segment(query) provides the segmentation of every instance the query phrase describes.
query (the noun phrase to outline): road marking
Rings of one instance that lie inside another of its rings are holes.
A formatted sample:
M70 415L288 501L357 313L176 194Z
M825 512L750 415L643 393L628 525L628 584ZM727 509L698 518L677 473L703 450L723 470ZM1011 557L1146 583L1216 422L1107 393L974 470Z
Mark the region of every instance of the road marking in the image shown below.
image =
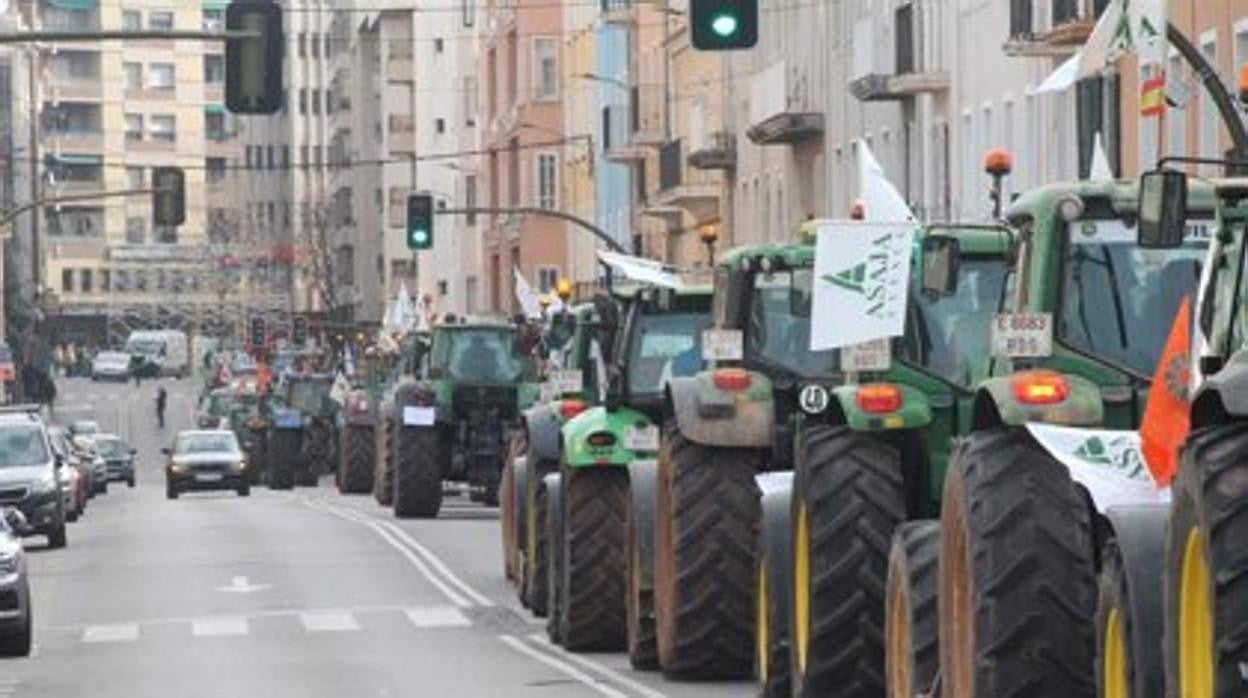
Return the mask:
M252 584L246 576L234 576L231 581L230 585L215 588L218 592L245 594L261 591L271 588L271 585L263 584Z
M136 640L139 635L139 626L135 624L124 624L120 625L99 625L86 627L82 636L82 641L86 643L97 643L128 642Z
M494 607L493 601L474 589L453 573L445 563L425 547L395 524L391 522L381 522L381 525L389 530L396 536L409 545L413 551L420 555L431 565L444 576L446 580L455 586L466 596L482 607Z
M513 649L574 679L580 683L600 694L609 698L629 698L626 694L604 683L600 680L561 660L527 645L522 640L510 635L499 635L500 640Z
M299 618L305 630L309 632L344 632L360 630L360 626L350 613L342 612L315 612L311 613L300 613Z
M326 504L313 502L306 498L302 501L307 505L343 519L363 525L371 529L376 533L389 545L397 551L454 605L463 608L471 607L472 603L456 592L434 573L425 562L377 522L354 514L345 512Z
M208 618L192 621L192 635L198 637L246 636L249 631L249 625L246 618Z
M666 695L622 674L621 672L582 656L567 652L549 642L546 636L539 634L532 634L528 638L530 642L539 646L551 653L580 665L610 679L618 684L628 688L645 698L667 698Z
M454 627L471 626L471 621L457 609L453 607L426 607L424 608L410 608L405 610L405 614L412 624L419 628Z

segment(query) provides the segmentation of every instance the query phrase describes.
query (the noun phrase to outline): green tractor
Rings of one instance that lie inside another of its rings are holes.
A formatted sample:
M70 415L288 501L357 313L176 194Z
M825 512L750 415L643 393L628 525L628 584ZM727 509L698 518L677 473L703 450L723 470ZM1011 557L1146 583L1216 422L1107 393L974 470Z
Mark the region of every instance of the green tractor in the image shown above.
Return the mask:
M373 431L374 441L373 448L374 456L372 480L372 495L378 504L385 507L393 507L394 463L392 448L394 421L388 417L392 409L395 391L402 384L419 379L431 342L430 334L426 329L407 335L401 344L399 353L386 384L377 396L377 421Z
M559 434L564 423L600 400L601 351L596 347L595 331L597 316L593 305L583 304L552 316L539 350L549 366L536 404L523 412L520 429L515 431L499 497L506 575L515 582L521 603L539 616L546 616L548 548L543 530L547 505L543 477L558 470Z
M1138 453L1138 429L1162 351L1182 300L1196 289L1214 212L1212 188L1195 183L1185 201L1193 213L1188 240L1167 250L1138 245L1139 187L1134 182L1083 182L1051 185L1023 194L1009 207L1006 218L1019 235L1008 287L995 318L991 348L971 403L969 431L953 448L944 482L939 530L937 638L932 636L927 600L898 593L889 614L888 676L902 676L917 654L939 642L939 681L944 696L1013 695L1033 689L1048 695L1092 695L1096 690L1097 573L1102 569L1137 598L1111 626L1135 628L1136 643L1128 649L1142 684L1153 688L1129 695L1160 695L1159 623L1147 600L1160 595L1156 543L1167 522L1149 473ZM1103 641L1122 651L1122 632ZM914 571L899 570L893 583L902 585ZM902 692L927 690L923 685L896 688ZM945 264L957 264L955 254L945 256Z
M675 288L645 287L616 291L613 300L602 296L595 301L597 345L602 348L607 380L603 402L571 418L560 428L556 471L543 479L550 515L543 520L531 515L528 533L549 548L546 599L549 606L548 632L552 640L574 651L605 651L627 647L633 666L653 669L655 662L650 564L629 565L629 547L648 562L653 519L651 514L661 426L672 417L664 391L668 382L695 374L702 366L701 339L710 322L711 293L707 285L688 285Z
M387 390L398 381L402 373L404 357L413 358L413 354L424 345L417 342L417 336L413 334L404 340L396 357L372 352L358 358L356 382L343 399L338 436L340 461L337 472L336 483L339 491L344 494L357 494L373 492L378 454L380 407L381 401Z
M338 406L330 397L335 378L332 374L307 374L303 375L288 375L282 379L276 393L269 396L269 413L267 417L266 452L267 469L269 486L274 489L288 489L296 485L315 486L319 476L335 470L338 461L336 423Z
M398 383L382 406L387 423L385 452L392 463L392 508L397 517L434 518L441 508L444 481L467 483L486 505L496 506L503 462L511 429L517 424L522 410L537 398L536 367L519 327L506 323L485 320L434 326L429 351L423 358L418 377Z

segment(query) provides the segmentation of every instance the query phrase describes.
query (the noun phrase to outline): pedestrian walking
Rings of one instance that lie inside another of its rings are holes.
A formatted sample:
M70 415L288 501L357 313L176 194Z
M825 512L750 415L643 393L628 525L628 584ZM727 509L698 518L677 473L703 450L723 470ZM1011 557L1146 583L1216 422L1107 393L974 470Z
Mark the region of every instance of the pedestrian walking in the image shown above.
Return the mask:
M159 427L163 429L165 425L165 412L167 399L167 395L166 391L163 387L159 387L156 396L156 413Z

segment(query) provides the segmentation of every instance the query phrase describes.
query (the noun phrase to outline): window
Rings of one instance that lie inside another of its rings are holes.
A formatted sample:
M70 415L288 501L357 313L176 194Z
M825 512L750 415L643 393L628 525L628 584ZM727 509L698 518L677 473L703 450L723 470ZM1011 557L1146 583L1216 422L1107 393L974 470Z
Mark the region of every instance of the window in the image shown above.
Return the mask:
M463 85L465 124L468 127L475 127L479 101L478 90L478 82L476 76L468 76L463 79Z
M534 88L534 99L558 99L559 84L558 65L558 44L554 38L539 37L534 39L534 74L533 78Z
M144 132L144 118L142 114L129 113L125 115L125 135L127 141L142 141Z
M206 84L219 85L224 83L225 79L225 67L224 56L220 54L205 54L203 58L204 72L204 81Z
M436 118L435 121L435 130L437 134L445 134L445 120L442 118Z
M266 154L267 166L268 169L274 169L276 165L276 157L275 150L273 145L267 145L265 149Z
M537 176L537 207L549 210L557 208L558 204L557 156L552 153L541 153L536 156Z
M444 49L444 42L442 38L434 38L434 51L439 54L443 53Z
M299 108L300 114L306 115L308 107L308 90L305 88L301 88L299 92Z
M538 287L541 293L547 293L553 290L556 286L560 270L556 267L542 267L538 269Z
M142 29L142 16L140 11L136 10L123 10L122 15L122 28L126 31L138 31Z
M474 175L469 175L465 177L465 204L466 208L472 209L477 206L477 177ZM466 224L470 226L475 226L477 222L477 215L474 211L465 215Z
M149 122L149 133L152 140L157 142L172 143L176 141L176 120L174 115L151 115Z
M123 62L124 85L126 89L141 89L143 85L143 73L142 64L137 62Z
M101 277L100 284L100 290L104 292L110 291L111 287L111 271L107 269L102 269L100 273Z
M1200 103L1199 147L1200 157L1219 158L1223 156L1219 151L1219 115L1213 101L1208 95L1207 91L1202 91L1203 96ZM1206 59L1213 65L1217 65L1216 34L1209 32L1201 37L1200 50ZM1217 171L1216 166L1205 166L1205 172L1211 174Z
M144 244L146 237L146 218L141 216L133 216L126 219L126 242L129 244Z
M172 30L174 27L174 13L171 11L151 11L148 18L149 29L157 31Z
M127 185L127 189L142 189L145 185L145 171L143 167L139 166L126 166L125 170Z
M283 145L282 150L281 165L285 170L291 167L291 147L288 145Z
M148 66L148 72L147 87L154 89L173 89L176 77L174 64L170 63L153 63Z
M209 184L218 184L225 180L227 170L226 159L219 157L210 157L205 159L205 175L206 179Z
M312 114L317 115L321 114L321 108L322 98L320 89L313 89L311 92L311 108Z
M307 35L301 32L298 36L298 55L302 58L307 56Z
M462 4L462 22L464 27L473 27L475 23L475 7L477 0L461 0Z
M217 111L205 111L205 134L208 139L214 141L220 141L227 140L229 136L226 125L226 113Z
M90 269L83 269L80 274L80 291L83 293L92 293L94 290L94 284L93 271Z
M63 292L72 293L74 288L73 278L74 274L72 269L62 269L62 279L61 283Z
M315 58L320 57L320 50L321 42L318 34L312 34L310 42L310 50L311 56Z
M203 10L202 29L209 31L214 31L224 28L225 20L225 9L213 9L205 8Z

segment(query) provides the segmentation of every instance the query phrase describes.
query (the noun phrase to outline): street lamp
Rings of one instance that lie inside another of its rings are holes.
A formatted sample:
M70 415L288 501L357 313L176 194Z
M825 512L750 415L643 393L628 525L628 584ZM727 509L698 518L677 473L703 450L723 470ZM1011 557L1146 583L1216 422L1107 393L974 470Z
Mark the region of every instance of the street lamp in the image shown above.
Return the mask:
M699 227L698 234L701 241L707 248L708 258L708 267L714 267L715 263L715 247L718 240L718 226L715 224L707 224Z

